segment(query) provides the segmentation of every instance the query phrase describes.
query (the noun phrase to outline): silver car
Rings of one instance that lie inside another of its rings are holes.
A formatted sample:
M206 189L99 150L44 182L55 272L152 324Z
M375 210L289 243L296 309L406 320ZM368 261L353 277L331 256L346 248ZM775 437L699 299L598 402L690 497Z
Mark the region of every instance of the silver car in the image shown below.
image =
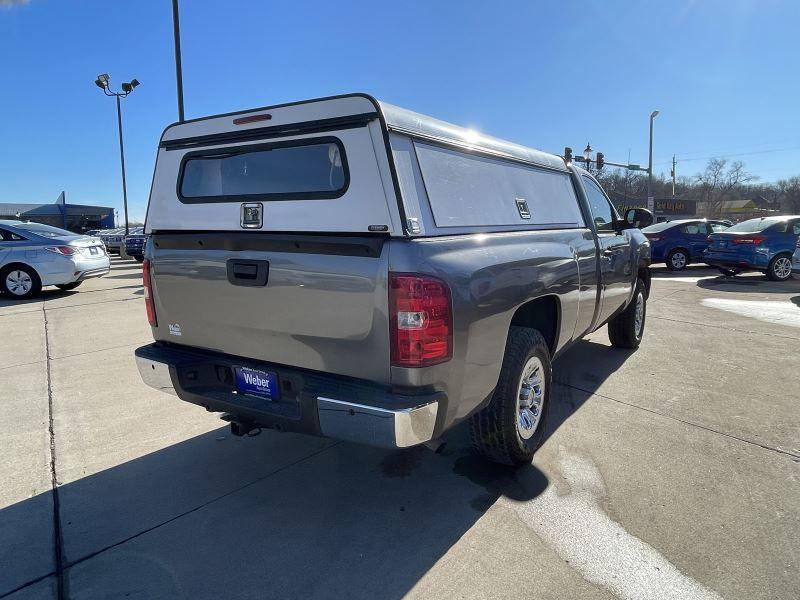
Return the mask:
M110 261L101 240L94 237L80 235L58 228L38 223L9 220L0 220L0 290L16 298L28 298L38 294L43 286L53 285L63 290L70 290L79 286L85 279L105 275L110 271Z
M125 231L124 228L116 228L111 230L107 230L99 234L107 250L107 251L119 254L124 244Z
M799 237L796 243L796 248L793 255L792 264L792 272L795 274L800 275L800 239Z

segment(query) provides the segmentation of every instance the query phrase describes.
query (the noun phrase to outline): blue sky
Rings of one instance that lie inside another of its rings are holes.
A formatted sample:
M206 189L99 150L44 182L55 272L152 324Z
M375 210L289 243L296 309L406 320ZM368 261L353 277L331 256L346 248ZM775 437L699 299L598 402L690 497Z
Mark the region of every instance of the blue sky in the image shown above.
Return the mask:
M679 156L679 174L690 175L703 168L707 156L734 155L765 182L800 174L800 3L793 0L678 0L659 2L416 1L390 2L217 0L182 0L181 9L186 114L193 117L351 91L365 91L387 101L504 138L560 154L566 144L580 152L588 140L611 160L646 164L648 113L657 108L655 170L667 173L673 152ZM157 141L163 127L177 119L170 0L0 1L0 202L50 202L64 189L70 202L122 206L114 104L92 83L99 72L110 73L115 84L137 77L143 84L123 104L131 218L144 217Z

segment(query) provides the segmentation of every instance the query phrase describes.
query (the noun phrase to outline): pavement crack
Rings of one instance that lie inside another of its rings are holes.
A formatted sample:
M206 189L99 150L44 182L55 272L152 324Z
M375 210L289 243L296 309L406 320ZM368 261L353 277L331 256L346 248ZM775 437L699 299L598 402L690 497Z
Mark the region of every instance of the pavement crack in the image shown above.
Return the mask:
M774 333L762 332L744 329L740 329L732 327L727 327L719 325L689 321L648 314L646 317L656 319L685 324L688 324L736 332L743 333L788 339L797 340L798 336L785 335Z
M121 302L126 302L140 300L144 301L143 297L138 297L134 298L125 298L99 301L95 302L85 302L85 303L69 305L53 307L49 310L64 310L69 309L80 308L88 306Z
M57 600L64 600L68 597L65 587L63 549L62 544L63 540L60 513L60 504L56 464L56 447L54 423L51 363L52 359L50 349L48 319L44 302L42 308L44 323L46 359L47 390L48 404L48 419L50 454L50 465L53 509L54 555L57 583Z
M0 600L12 596L18 592L38 583L56 574L55 570L45 574L32 580L26 582L20 585L15 588L1 594L0 595Z
M676 290L658 298L654 298L652 299L648 298L648 304L652 304L671 297L675 295L684 291L685 290Z
M796 459L800 459L800 454L744 438L709 427L701 424L686 420L632 403L621 400L587 389L562 381L556 380L553 382L559 385L577 390L633 408L634 408L678 422L741 442Z
M212 498L201 504L172 517L162 522L131 535L124 539L104 547L66 564L64 568L69 569L79 564L155 530L180 519L234 494L248 488L285 470L312 458L340 444L342 442L335 442L283 466L277 468L262 476L236 488ZM59 600L63 600L60 596Z

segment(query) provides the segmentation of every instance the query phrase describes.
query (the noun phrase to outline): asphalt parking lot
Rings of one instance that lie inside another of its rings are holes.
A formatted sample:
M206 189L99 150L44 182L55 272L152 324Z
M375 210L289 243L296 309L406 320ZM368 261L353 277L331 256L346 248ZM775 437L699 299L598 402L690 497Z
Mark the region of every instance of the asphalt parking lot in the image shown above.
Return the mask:
M187 598L798 598L800 578L800 279L774 284L757 273L726 280L711 269L692 268L679 276L657 268L648 308L647 332L641 348L633 353L611 349L604 327L558 359L548 439L530 467L515 472L488 466L469 452L463 429L452 433L441 455L422 448L394 452L268 430L254 438L234 438L217 416L143 386L133 363L133 348L150 341L137 262L114 260L112 273L72 292L46 291L42 299L20 303L0 296L0 598Z

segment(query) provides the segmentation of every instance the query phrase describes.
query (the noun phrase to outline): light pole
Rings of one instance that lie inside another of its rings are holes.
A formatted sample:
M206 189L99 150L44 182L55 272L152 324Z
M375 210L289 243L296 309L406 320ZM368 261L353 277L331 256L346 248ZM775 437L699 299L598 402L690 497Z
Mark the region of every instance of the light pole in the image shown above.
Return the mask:
M126 180L123 139L121 113L121 106L120 99L128 96L139 85L139 81L134 78L129 82L121 84L122 92L115 92L110 89L109 84L110 78L108 74L100 74L95 81L95 84L102 89L105 95L116 99L116 104L118 120L118 128L120 152L123 195L125 222L125 236L129 234Z
M653 128L654 120L659 114L659 110L655 110L650 114L649 129L649 150L648 173L647 196L647 207L650 212L654 212L654 199L652 195L653 156Z
M584 150L583 154L584 158L584 162L587 170L590 170L590 165L592 158L593 154L593 150L591 147L589 142L587 142L587 146Z
M180 35L179 12L178 0L172 0L173 16L173 29L174 39L175 61L176 74L177 94L179 122L184 122L184 117L183 81L182 80L182 62L180 40Z

